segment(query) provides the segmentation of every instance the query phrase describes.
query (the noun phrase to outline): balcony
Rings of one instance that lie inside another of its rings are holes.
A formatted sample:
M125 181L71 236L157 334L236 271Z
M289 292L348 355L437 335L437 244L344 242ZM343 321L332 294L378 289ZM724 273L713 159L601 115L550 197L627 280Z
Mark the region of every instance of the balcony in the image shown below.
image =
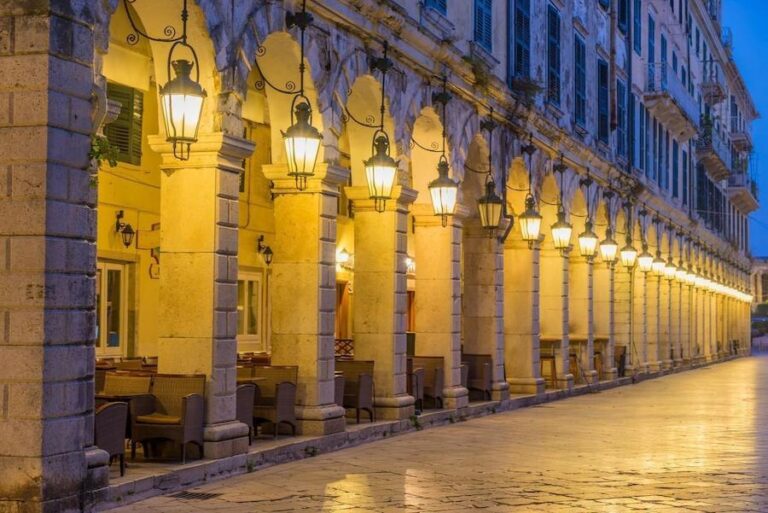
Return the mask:
M708 61L704 63L703 76L701 87L702 95L705 100L708 104L713 106L723 101L727 97L725 81L720 68L715 61Z
M759 208L758 191L757 182L753 179L749 173L744 172L742 173L732 174L728 179L728 185L727 192L729 198L736 208L746 215L758 209Z
M686 141L696 134L699 116L699 110L695 100L689 94L682 82L669 63L663 62L648 65L648 74L644 102L654 116L666 126L679 140Z
M712 128L711 121L705 121L702 126L695 144L696 156L697 160L701 163L711 178L715 181L721 181L729 176L732 162L730 150L724 142L717 131Z
M731 125L730 140L736 150L747 152L751 151L753 144L751 133L746 126L743 120L736 116L731 117Z

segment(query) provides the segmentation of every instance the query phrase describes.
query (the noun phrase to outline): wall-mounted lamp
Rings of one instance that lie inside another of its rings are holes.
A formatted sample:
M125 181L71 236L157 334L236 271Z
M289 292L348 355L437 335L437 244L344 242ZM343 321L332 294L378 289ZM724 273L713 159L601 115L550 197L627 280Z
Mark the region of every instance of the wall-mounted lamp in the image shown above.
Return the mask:
M271 264L273 257L273 252L270 246L264 244L264 235L260 235L258 239L257 250L259 254L261 254L263 259L267 266Z
M116 213L115 231L120 234L122 239L123 245L127 248L131 246L134 240L135 232L131 225L127 223L122 222L124 215L124 211L119 209Z
M410 256L406 256L405 261L407 274L414 274L416 269L416 264L414 258Z

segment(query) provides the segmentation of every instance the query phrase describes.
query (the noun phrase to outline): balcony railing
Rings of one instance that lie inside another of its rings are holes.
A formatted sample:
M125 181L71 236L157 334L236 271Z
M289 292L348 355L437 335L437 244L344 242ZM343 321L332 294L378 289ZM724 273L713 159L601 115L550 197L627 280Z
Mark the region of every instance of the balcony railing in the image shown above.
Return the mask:
M730 139L735 148L739 151L750 151L753 145L751 133L743 119L738 116L731 116L730 133Z
M718 131L714 129L710 121L704 120L695 146L697 159L704 166L711 178L717 181L724 179L728 176L732 168L732 156L727 144L723 140Z
M725 79L718 63L714 60L704 61L701 90L705 100L711 105L715 105L723 101L727 97L726 90Z
M757 182L749 172L731 174L728 179L728 195L734 205L745 214L748 214L759 207L759 192Z
M697 103L687 90L681 79L669 63L665 62L649 64L645 98L645 103L657 118L671 130L677 132L676 136L683 139L692 137L696 133L699 117L699 111Z

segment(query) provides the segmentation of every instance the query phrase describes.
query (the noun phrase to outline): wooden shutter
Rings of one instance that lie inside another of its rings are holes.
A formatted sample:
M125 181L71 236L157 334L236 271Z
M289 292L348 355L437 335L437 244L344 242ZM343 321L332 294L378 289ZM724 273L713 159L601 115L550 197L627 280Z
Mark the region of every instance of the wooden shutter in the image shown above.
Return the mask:
M477 43L490 52L492 49L492 0L475 0L474 5L474 38Z
M447 0L426 0L425 5L434 9L443 14L447 14Z
M586 51L584 39L576 32L574 40L575 76L575 119L576 123L583 127L586 120Z
M530 0L515 0L515 76L528 78L530 75Z
M134 165L141 165L143 103L143 93L133 88L113 83L107 83L107 95L108 99L119 102L121 106L121 110L117 119L105 127L105 134L111 145L117 148L118 153L117 160Z
M547 32L548 36L547 54L548 66L547 85L548 91L547 98L553 105L560 105L560 17L559 12L551 3L548 7L548 28Z

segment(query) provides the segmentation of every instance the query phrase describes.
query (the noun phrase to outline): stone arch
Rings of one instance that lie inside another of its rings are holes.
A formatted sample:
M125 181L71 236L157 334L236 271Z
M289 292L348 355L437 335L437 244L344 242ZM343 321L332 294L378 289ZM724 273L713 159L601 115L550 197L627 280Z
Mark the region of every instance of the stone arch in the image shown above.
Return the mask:
M464 164L464 179L460 185L462 202L470 210L470 215L474 216L478 216L476 205L479 198L485 194L485 184L487 179L488 165L488 145L485 139L482 135L478 133L472 139L466 151L467 155Z
M443 126L439 116L435 109L431 107L424 107L414 123L410 160L411 168L411 180L412 186L419 194L417 203L430 203L428 184L437 177L437 165L441 155L442 141L442 132ZM449 156L451 147L450 143L446 140L445 156ZM452 167L448 175L455 179L456 170Z
M366 186L366 180L363 162L372 156L372 138L377 128L372 128L361 124L378 126L381 121L380 103L382 91L380 82L373 75L365 74L357 77L351 87L347 99L346 108L347 121L344 126L343 132L350 157L351 179L354 186ZM394 131L394 123L387 107L389 102L385 95L384 129L390 140L390 155L398 161L397 148L392 139L392 135Z

